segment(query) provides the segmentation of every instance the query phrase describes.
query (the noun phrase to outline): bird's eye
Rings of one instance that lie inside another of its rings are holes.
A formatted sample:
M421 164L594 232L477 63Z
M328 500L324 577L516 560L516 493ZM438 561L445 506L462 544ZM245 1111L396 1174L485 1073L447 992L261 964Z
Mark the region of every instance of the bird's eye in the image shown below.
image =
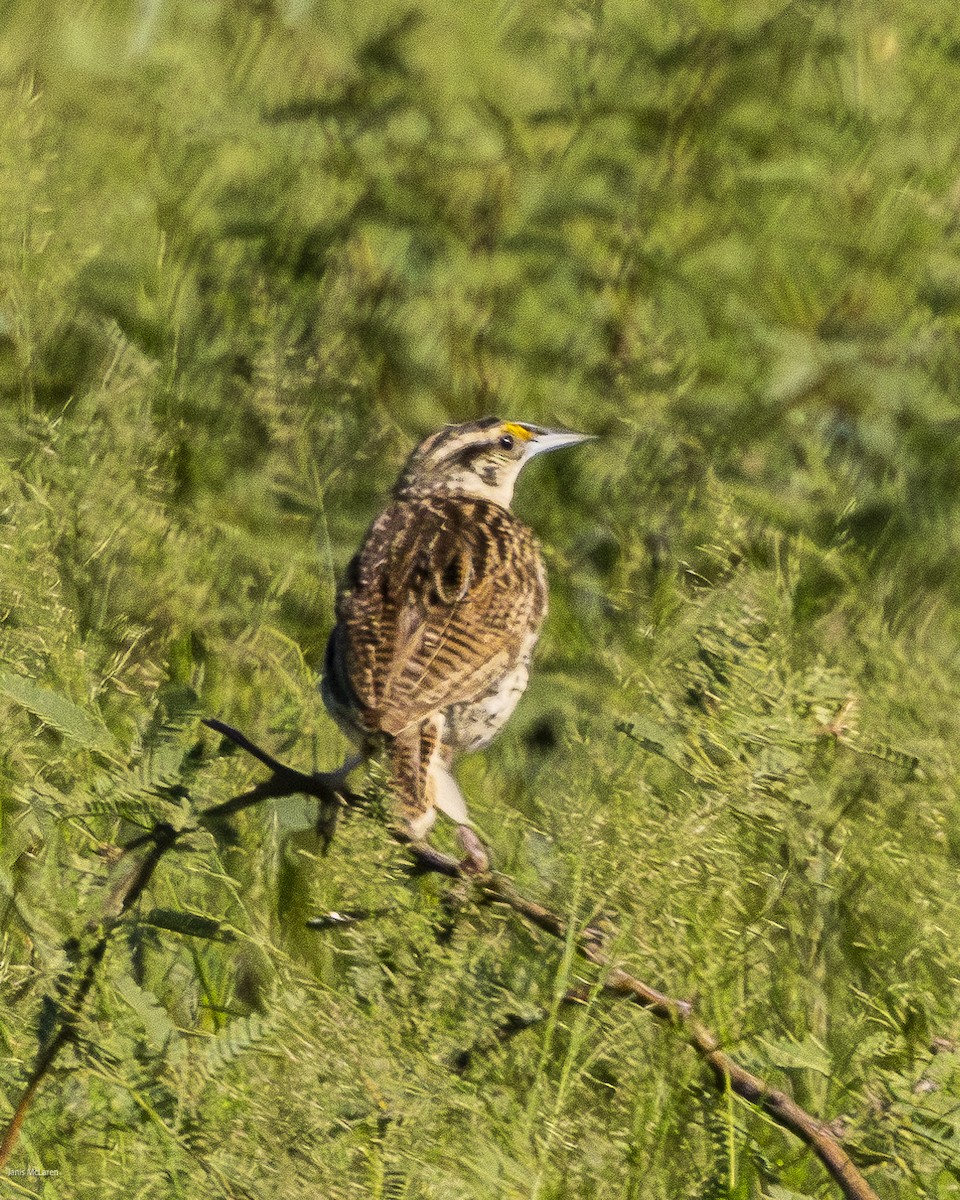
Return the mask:
M502 449L509 451L514 448L515 441L513 436L509 434L504 434L499 440L499 444Z

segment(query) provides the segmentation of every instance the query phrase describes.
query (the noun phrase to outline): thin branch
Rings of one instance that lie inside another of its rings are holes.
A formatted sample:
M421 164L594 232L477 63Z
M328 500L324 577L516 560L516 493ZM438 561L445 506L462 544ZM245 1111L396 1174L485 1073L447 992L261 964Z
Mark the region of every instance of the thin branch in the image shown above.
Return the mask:
M495 1047L503 1045L519 1034L546 1020L549 1014L546 1010L541 1009L534 1013L526 1016L519 1014L511 1014L496 1026L484 1037L456 1053L452 1062L453 1069L460 1074L465 1073L478 1053L487 1052ZM593 989L588 986L580 984L570 988L559 998L558 1004L564 1007L589 1004Z
M178 835L167 823L159 822L150 838L151 848L135 867L108 896L104 908L104 915L99 925L99 935L86 956L86 964L69 997L61 1006L61 1017L59 1026L40 1051L17 1106L0 1142L0 1170L4 1167L17 1143L24 1120L41 1085L62 1050L76 1035L81 1012L95 980L97 970L104 957L110 939L126 913L146 888L162 856L174 845ZM138 838L137 843L142 844L144 839Z
M270 777L247 792L204 810L198 817L198 825L178 830L166 822L158 821L149 832L131 839L123 848L124 855L149 847L147 854L106 894L99 923L93 923L99 935L86 954L81 973L68 1000L60 1004L60 1023L39 1051L16 1108L0 1140L0 1171L5 1166L18 1142L23 1124L41 1085L65 1046L76 1037L80 1017L110 940L150 881L162 857L186 836L217 824L228 816L269 799L304 794L318 798L322 810L317 832L326 841L331 836L337 811L342 804L355 806L363 801L343 786L341 774L305 773L288 766L255 744L239 731L213 718L203 722L249 753L270 770Z
M267 799L302 794L314 797L326 805L338 806L342 803L352 806L362 805L363 799L344 787L340 773L302 772L285 764L254 743L238 730L217 719L205 718L202 723L221 735L255 758L271 771L270 777L246 793L204 811L200 821L207 823L229 815Z
M675 1025L689 1045L706 1061L720 1090L728 1089L761 1108L774 1122L797 1137L816 1154L848 1200L878 1200L875 1193L828 1126L797 1104L790 1096L740 1065L723 1049L715 1035L695 1017L691 1002L668 996L635 977L611 960L604 949L602 932L589 926L575 935L575 947L582 957L605 970L604 988L637 1003L657 1019ZM535 927L563 941L571 934L565 918L521 894L508 877L492 871L478 876L465 870L457 860L398 830L391 830L392 837L405 844L418 870L472 881L489 900L503 903ZM246 737L219 721L214 728L245 750L250 744ZM256 758L265 763L270 758L257 748Z
M635 1002L659 1020L672 1024L709 1066L720 1090L728 1089L759 1107L777 1124L794 1134L816 1154L848 1200L879 1200L828 1126L808 1113L788 1095L742 1067L726 1053L713 1033L695 1018L690 1002L668 996L628 973L606 955L603 932L591 926L574 932L563 917L520 893L509 878L496 872L474 873L453 858L397 829L390 829L391 836L406 846L416 870L471 881L486 899L503 904L537 928L562 941L572 936L578 954L604 970L603 989ZM124 848L127 853L148 843L151 849L105 903L99 938L87 955L86 965L63 1012L60 1026L41 1050L0 1145L0 1169L9 1159L32 1101L63 1046L75 1036L82 1007L86 1001L111 936L145 888L163 855L194 829L177 830L159 821L150 834L138 837ZM197 823L205 827L227 816L268 799L303 794L317 798L325 808L336 811L341 804L356 805L363 801L344 788L341 774L304 773L282 763L228 724L212 718L204 723L257 759L271 772L270 777L247 792L202 812ZM504 1039L524 1026L512 1023L498 1032Z
M602 933L589 927L575 936L576 948L582 957L606 970L604 989L632 1000L659 1020L678 1025L686 1042L709 1064L719 1091L731 1091L761 1108L774 1122L795 1135L815 1152L848 1200L878 1200L875 1193L829 1127L797 1104L790 1096L740 1065L723 1049L715 1035L695 1017L691 1002L668 996L616 965L604 951ZM410 851L425 870L436 869L445 875L472 879L489 899L504 903L533 925L560 940L569 936L568 923L557 914L519 893L509 878L494 872L479 877L466 875L455 860L430 848L426 855L418 842L409 844Z

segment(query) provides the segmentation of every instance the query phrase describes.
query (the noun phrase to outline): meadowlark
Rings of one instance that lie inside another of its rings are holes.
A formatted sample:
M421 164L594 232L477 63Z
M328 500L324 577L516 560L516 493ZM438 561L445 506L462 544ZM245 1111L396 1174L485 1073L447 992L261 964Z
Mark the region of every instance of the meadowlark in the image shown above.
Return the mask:
M474 869L484 869L487 857L470 826L465 800L450 770L455 752L484 748L512 714L527 684L531 654L547 611L547 579L536 537L509 509L520 470L537 454L588 440L586 435L489 417L475 422L447 426L425 439L411 454L387 504L348 566L336 601L336 622L327 645L321 690L327 709L360 750L360 756L343 765L345 772L370 755L385 750L395 798L412 837L424 838L439 810L457 823L460 840Z

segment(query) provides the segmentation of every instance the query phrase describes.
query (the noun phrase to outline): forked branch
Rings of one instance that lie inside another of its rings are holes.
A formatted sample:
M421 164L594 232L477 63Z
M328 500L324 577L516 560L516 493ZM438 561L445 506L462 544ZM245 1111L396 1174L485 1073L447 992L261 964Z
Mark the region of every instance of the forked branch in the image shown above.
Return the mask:
M797 1104L791 1097L733 1061L713 1033L696 1018L691 1004L658 991L617 965L604 950L604 933L593 927L573 931L563 917L521 894L507 876L491 871L480 874L465 871L457 860L395 828L390 834L405 845L418 870L470 881L488 901L504 904L531 925L562 941L571 936L581 957L601 968L603 991L635 1002L660 1021L670 1023L709 1066L719 1089L731 1091L759 1107L776 1123L802 1140L819 1158L848 1200L878 1200L877 1196L830 1129ZM40 1051L0 1145L0 1169L5 1165L17 1142L24 1120L40 1087L63 1047L76 1035L78 1021L111 938L149 882L163 855L194 829L175 830L159 821L151 832L126 844L125 853L147 846L147 851L105 901L102 917L68 1000L62 1006L59 1025ZM204 723L261 762L270 772L269 777L248 791L200 813L197 826L206 827L234 813L268 799L303 794L317 798L321 805L320 837L329 838L339 806L363 803L343 786L341 774L304 773L281 762L232 727L212 718Z
M666 995L626 971L610 959L604 947L602 931L589 927L575 933L575 946L580 956L603 969L603 990L639 1004L655 1018L676 1026L684 1039L707 1063L719 1090L729 1090L762 1109L777 1124L803 1141L819 1158L848 1200L878 1200L876 1194L828 1126L801 1107L788 1095L737 1063L721 1046L715 1035L695 1017L691 1002ZM492 871L479 875L465 872L457 860L395 828L391 835L406 846L418 869L470 880L488 900L504 904L537 928L562 941L571 936L568 922L560 915L521 894L507 876ZM248 749L271 769L273 760L227 724L209 721L209 725L242 748Z

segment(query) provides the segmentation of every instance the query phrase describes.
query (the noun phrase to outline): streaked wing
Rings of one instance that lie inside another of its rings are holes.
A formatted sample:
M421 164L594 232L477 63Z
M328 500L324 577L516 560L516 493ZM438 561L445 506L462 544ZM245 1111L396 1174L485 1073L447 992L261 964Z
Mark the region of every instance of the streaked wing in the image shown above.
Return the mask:
M447 706L478 698L518 661L531 635L537 632L545 609L546 592L539 550L531 532L505 509L482 499L440 495L394 502L374 524L363 547L349 569L337 610L348 681L362 709L362 725L395 735Z

